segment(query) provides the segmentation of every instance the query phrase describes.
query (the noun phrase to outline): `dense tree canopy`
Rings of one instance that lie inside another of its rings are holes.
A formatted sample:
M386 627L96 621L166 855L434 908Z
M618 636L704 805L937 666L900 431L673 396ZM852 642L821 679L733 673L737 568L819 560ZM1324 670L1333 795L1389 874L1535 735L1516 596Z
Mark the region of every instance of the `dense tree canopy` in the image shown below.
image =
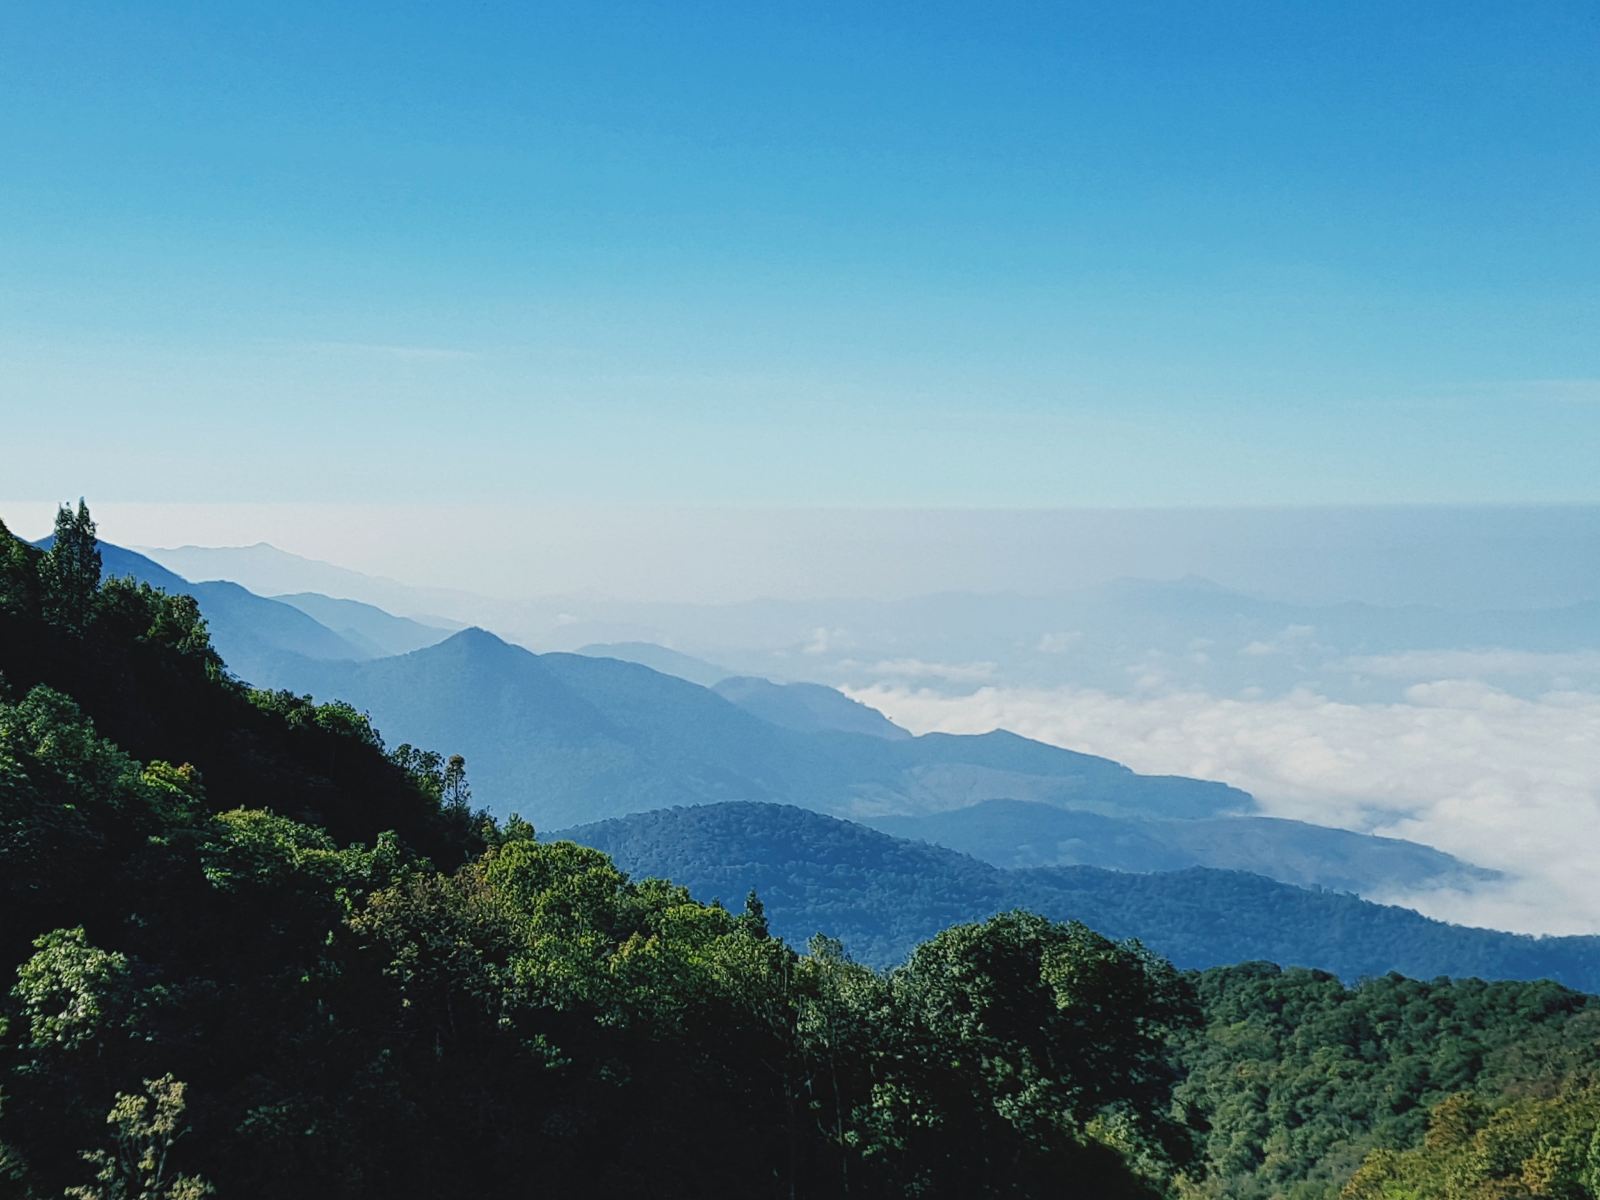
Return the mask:
M69 627L81 629L92 617L101 580L101 558L98 548L95 525L81 497L75 512L64 505L59 508L50 549L41 562L39 571L45 613L53 620Z
M1323 971L1287 970L1260 963L1207 971L1195 978L1206 1025L1183 1037L1179 1057L1185 1076L1175 1095L1195 1126L1203 1130L1201 1167L1191 1174L1187 1195L1252 1200L1280 1197L1332 1200L1367 1153L1419 1144L1429 1125L1429 1107L1464 1089L1554 1088L1600 1045L1600 1001L1546 982L1416 981L1391 974L1348 987Z

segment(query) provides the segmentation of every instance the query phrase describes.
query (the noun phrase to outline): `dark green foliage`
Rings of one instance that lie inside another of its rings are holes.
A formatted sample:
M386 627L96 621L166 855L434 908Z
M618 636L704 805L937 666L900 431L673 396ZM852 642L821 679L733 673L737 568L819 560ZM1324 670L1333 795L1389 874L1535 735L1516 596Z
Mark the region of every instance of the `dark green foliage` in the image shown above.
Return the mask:
M1191 993L1169 966L1135 946L1116 945L1079 924L1062 925L1015 911L978 925L953 926L921 946L889 978L889 993L901 1013L900 1026L924 1040L912 1053L899 1053L885 1075L904 1090L908 1115L945 1114L936 1126L913 1118L906 1133L917 1144L916 1156L963 1180L961 1195L1034 1195L1051 1190L1062 1178L1051 1169L1088 1130L1134 1157L1160 1180L1187 1151L1180 1131L1163 1118L1174 1076L1165 1039L1194 1016ZM907 1070L901 1063L931 1060L947 1063L945 1071ZM1006 1166L1008 1159L1030 1165L1020 1171ZM1115 1189L1109 1175L1097 1186Z
M110 578L95 594L81 629L52 621L44 599L27 602L33 578L55 551L42 554L8 534L0 534L0 597L10 598L0 605L0 678L18 698L39 684L70 697L100 733L137 760L193 765L217 807L267 808L327 829L338 841L371 840L388 828L438 863L455 863L481 844L477 817L458 809L446 810L405 770L372 753L379 739L366 715L343 703L319 704L291 694L252 692L228 679L194 599L126 579Z
M1600 1037L1600 1002L1549 983L1487 983L1477 980L1423 982L1390 975L1350 988L1326 973L1250 964L1205 972L1196 979L1207 1026L1184 1039L1181 1057L1187 1077L1177 1090L1177 1099L1204 1133L1204 1171L1197 1172L1189 1194L1235 1200L1332 1200L1370 1150L1418 1145L1429 1125L1429 1107L1464 1089L1551 1088L1585 1058L1594 1070L1593 1050Z
M4 524L0 521L0 611L19 616L39 615L43 609L41 570L44 554L11 534Z
M196 600L187 594L170 594L129 578L111 578L102 585L95 608L94 620L98 629L111 641L142 641L167 648L177 656L201 663L211 678L220 679L225 675L222 659L211 646L208 627Z
M64 505L58 509L52 544L41 565L40 574L45 617L53 621L77 630L83 628L92 618L101 577L101 557L97 545L96 528L84 501L80 498L76 512Z
M446 761L443 772L442 781L443 802L449 809L464 811L470 808L471 789L466 776L466 765L464 756L454 753Z
M97 735L67 698L39 689L0 712L14 760L81 818L78 844L44 862L88 854L96 878L59 881L13 856L0 865L23 885L49 894L7 909L38 932L14 957L6 1139L26 1152L29 1184L48 1195L71 1183L109 1108L156 1076L185 1082L193 1134L182 1142L182 1169L232 1195L520 1195L534 1174L558 1195L829 1195L842 1177L862 1196L1034 1195L1045 1179L1091 1178L1103 1196L1156 1194L1123 1153L1136 1146L1144 1163L1165 1162L1163 1030L1187 1015L1186 991L1165 964L1081 930L1018 915L950 932L900 973L863 976L835 955L815 964L768 935L758 898L738 917L662 882L632 883L597 851L502 830L493 848L452 873L437 872L391 837L342 848L322 830L261 809L209 813L198 781L178 768L141 767ZM843 1029L873 1040L845 1045Z

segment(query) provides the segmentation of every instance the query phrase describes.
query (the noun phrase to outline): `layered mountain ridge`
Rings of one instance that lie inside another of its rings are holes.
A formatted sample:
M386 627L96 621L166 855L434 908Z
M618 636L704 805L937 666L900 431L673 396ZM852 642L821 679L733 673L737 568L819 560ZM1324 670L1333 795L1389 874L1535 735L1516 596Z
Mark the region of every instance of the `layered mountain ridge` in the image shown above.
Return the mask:
M911 735L868 707L820 685L730 676L709 688L620 657L645 655L641 647L593 647L619 656L532 652L475 627L453 633L364 603L311 593L268 599L224 580L193 584L141 555L103 543L104 570L195 595L211 624L214 641L234 671L258 685L346 700L369 713L388 739L464 753L480 798L502 815L514 810L543 828L573 826L655 809L722 801L791 804L963 850L1000 867L1084 865L1148 872L1203 866L1249 870L1289 883L1372 893L1472 884L1493 875L1424 846L1261 816L1249 794L1217 782L1137 774L1120 764L998 731L981 735ZM415 642L429 643L401 654L381 651ZM691 669L715 673L718 668L688 658ZM685 656L659 648L665 666Z

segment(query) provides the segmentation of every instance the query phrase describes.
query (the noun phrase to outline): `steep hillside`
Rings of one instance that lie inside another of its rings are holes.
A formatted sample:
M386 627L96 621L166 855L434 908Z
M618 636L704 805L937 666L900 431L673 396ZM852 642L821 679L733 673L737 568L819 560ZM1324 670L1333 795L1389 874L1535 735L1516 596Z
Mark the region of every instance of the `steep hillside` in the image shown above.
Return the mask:
M354 600L340 599L312 592L278 595L273 599L297 608L351 643L367 651L365 657L378 657L405 653L437 643L450 635L451 629L392 615L380 608Z
M420 793L413 777L383 755L373 730L357 712L338 706L317 707L293 697L255 695L223 673L220 661L189 626L193 617L160 593L134 591L94 612L78 627L40 617L27 602L0 603L0 696L21 697L40 685L68 697L99 732L136 759L194 766L209 794L232 805L265 808L324 827L339 840L371 840L386 830L398 831L408 842L442 863L455 861L477 838L452 815L441 821L437 798ZM105 576L123 578L128 560L101 545ZM0 764L0 790L11 783ZM0 551L9 537L0 525Z
M835 689L812 683L777 683L758 677L738 676L717 681L712 689L726 699L774 724L804 732L847 732L898 740L910 738L911 732L895 724L880 712L848 697Z
M611 658L643 665L663 674L671 675L708 688L734 673L711 662L654 643L633 641L628 642L592 643L579 647L575 653L591 657Z
M104 579L129 577L175 595L193 595L209 624L212 643L236 675L253 682L281 673L283 662L299 658L315 660L352 660L370 657L369 650L335 632L295 606L258 595L231 581L190 582L143 555L102 541L98 543ZM53 540L47 537L37 544L47 549Z
M558 835L604 851L635 875L671 877L704 899L734 900L754 887L763 897L775 931L798 942L821 930L834 934L866 961L889 965L938 927L1021 907L1061 920L1080 920L1115 937L1134 937L1180 966L1198 968L1253 959L1320 968L1350 980L1396 971L1422 979L1440 975L1517 979L1548 977L1576 988L1600 989L1600 937L1537 938L1439 923L1409 910L1370 903L1346 894L1297 888L1252 874L1201 869L1136 875L1081 866L1006 871L944 848L897 839L862 826L788 806L736 803L650 812L567 830Z
M402 656L358 663L288 661L271 678L274 685L345 700L368 712L392 740L451 746L468 756L480 792L498 812L518 811L543 826L564 825L658 807L725 799L780 800L843 814L930 811L997 796L1015 796L1112 812L1198 817L1253 807L1249 795L1215 782L1137 775L1119 764L1002 733L970 737L936 735L896 741L857 734L801 732L772 725L707 689L636 664L572 654L536 655L479 630L467 630L433 647Z

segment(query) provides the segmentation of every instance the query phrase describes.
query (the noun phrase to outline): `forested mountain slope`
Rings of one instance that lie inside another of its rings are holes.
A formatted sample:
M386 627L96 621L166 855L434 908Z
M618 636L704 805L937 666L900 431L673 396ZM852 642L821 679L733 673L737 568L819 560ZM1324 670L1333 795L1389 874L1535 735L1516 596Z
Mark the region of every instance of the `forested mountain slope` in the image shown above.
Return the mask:
M186 594L195 597L207 621L213 643L230 667L243 678L254 681L277 674L285 661L356 659L369 657L369 650L329 628L296 606L258 595L230 581L189 582L144 556L104 542L98 544L105 578L131 578L174 595ZM47 550L54 538L44 538L38 545Z
M1544 982L1424 981L1384 975L1352 988L1325 974L1252 963L1206 971L1195 979L1206 1024L1179 1039L1184 1074L1176 1099L1199 1134L1200 1165L1183 1194L1187 1200L1369 1200L1562 1197L1574 1200L1600 1195L1600 1156L1589 1153L1600 1124L1593 1086L1600 1068L1600 1000ZM1393 1149L1426 1145L1434 1161L1394 1163ZM1344 1190L1363 1162L1364 1182ZM1510 1116L1492 1117L1497 1106L1510 1104Z
M632 874L670 877L703 899L739 897L753 887L764 897L773 927L798 942L821 930L838 937L864 961L890 966L933 930L1020 906L1060 920L1080 920L1115 937L1135 937L1183 968L1259 959L1318 968L1351 980L1396 971L1415 976L1462 975L1515 979L1548 977L1578 988L1600 990L1600 937L1537 938L1435 922L1407 909L1373 904L1347 894L1291 887L1253 874L1202 869L1140 875L1081 866L1006 871L944 848L890 837L873 829L789 806L729 803L642 813L564 831L560 835L604 851Z
M265 807L325 828L340 840L371 840L384 830L397 830L408 843L446 863L462 856L473 838L439 815L436 801L419 793L407 772L376 753L372 727L358 711L336 703L317 706L287 694L252 693L226 680L222 662L205 639L205 619L185 599L119 583L106 585L94 620L83 627L35 619L13 606L0 605L0 680L15 698L41 686L67 696L99 732L137 760L191 764L205 777L210 792L237 806Z

